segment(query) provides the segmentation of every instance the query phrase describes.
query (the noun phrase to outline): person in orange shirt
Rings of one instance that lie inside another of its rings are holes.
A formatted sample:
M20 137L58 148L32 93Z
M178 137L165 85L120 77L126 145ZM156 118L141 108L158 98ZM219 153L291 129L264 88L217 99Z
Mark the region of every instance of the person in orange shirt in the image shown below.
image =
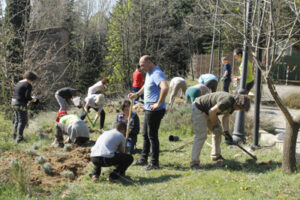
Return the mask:
M133 77L132 92L135 93L139 91L143 86L144 78L143 74L141 72L140 65L138 64L135 71L133 73ZM140 96L142 100L143 98L144 100L143 95L139 96L135 99L134 100L134 104L136 104L136 101L140 100L139 99Z

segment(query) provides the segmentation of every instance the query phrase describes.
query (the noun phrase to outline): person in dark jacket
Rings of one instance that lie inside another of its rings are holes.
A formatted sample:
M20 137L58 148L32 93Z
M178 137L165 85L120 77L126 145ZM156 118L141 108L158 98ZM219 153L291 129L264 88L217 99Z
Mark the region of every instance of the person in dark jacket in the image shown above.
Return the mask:
M30 72L26 72L23 76L24 79L18 82L16 85L12 98L12 104L14 115L14 124L13 135L13 139L17 139L17 143L24 141L23 132L27 123L28 118L27 115L27 108L31 102L35 102L37 98L32 98L31 94L32 88L32 83L37 79L37 75L35 73L28 71Z
M136 144L137 140L137 134L139 133L140 129L140 121L138 116L136 112L132 112L130 121L129 126L129 135L127 143L126 152L128 152L131 154L133 154ZM131 104L129 100L125 100L122 104L122 113L118 114L115 121L116 122L124 121L127 125L129 116L130 104Z
M71 102L72 98L80 96L80 90L71 88L69 87L64 87L66 88L62 88L57 91L56 90L55 97L60 107L59 111L66 110L67 106L67 104L71 104Z

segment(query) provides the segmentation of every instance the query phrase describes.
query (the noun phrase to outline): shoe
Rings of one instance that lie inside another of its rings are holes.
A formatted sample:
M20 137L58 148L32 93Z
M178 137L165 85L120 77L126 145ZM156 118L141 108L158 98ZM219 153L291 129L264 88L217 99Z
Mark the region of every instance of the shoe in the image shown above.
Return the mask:
M219 157L213 157L211 160L214 162L222 162L226 160L222 157L222 155L217 156Z
M95 175L91 174L89 174L89 175L93 182L95 182L99 180L99 177Z
M24 142L26 142L22 136L21 138L19 138L17 139L17 143Z
M135 166L146 166L148 164L147 160L142 159L138 159L134 162L133 163L132 165Z
M190 169L195 170L202 170L202 169L199 164L191 164L190 167Z
M157 165L159 164L155 165L151 163L146 166L147 167L142 168L142 171L146 171L159 169L159 165Z

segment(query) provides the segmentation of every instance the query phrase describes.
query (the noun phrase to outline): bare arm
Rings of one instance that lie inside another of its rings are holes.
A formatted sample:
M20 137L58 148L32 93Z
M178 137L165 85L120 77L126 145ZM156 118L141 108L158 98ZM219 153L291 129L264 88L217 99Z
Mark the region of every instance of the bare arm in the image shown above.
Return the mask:
M161 87L160 96L158 102L150 106L150 109L154 110L155 109L161 106L161 105L165 99L168 93L169 87L167 81L163 80L165 81L161 81L161 83L159 85L160 89Z
M218 124L218 122L217 113L221 111L220 110L216 104L215 106L210 109L209 112L209 118L211 122L212 126L217 126Z
M223 116L222 121L223 130L225 131L229 131L229 124L230 116L231 115L227 114Z
M85 112L88 112L88 108L90 104L90 102L87 102L85 106L84 107Z
M121 153L125 153L125 146L121 146L119 149L120 154Z
M129 93L128 96L130 99L138 98L136 97L139 96L143 94L144 90L144 85L138 92L134 93Z

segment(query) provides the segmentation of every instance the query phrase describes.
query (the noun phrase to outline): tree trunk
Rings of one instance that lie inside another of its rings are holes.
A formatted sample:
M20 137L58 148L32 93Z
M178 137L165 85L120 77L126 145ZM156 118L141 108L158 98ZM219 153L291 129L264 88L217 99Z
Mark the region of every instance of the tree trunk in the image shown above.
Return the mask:
M296 172L296 147L298 132L300 125L300 116L296 116L298 117L295 119L293 124L286 122L286 131L284 141L283 151L283 155L282 168L284 172L289 174L294 172L295 170Z

